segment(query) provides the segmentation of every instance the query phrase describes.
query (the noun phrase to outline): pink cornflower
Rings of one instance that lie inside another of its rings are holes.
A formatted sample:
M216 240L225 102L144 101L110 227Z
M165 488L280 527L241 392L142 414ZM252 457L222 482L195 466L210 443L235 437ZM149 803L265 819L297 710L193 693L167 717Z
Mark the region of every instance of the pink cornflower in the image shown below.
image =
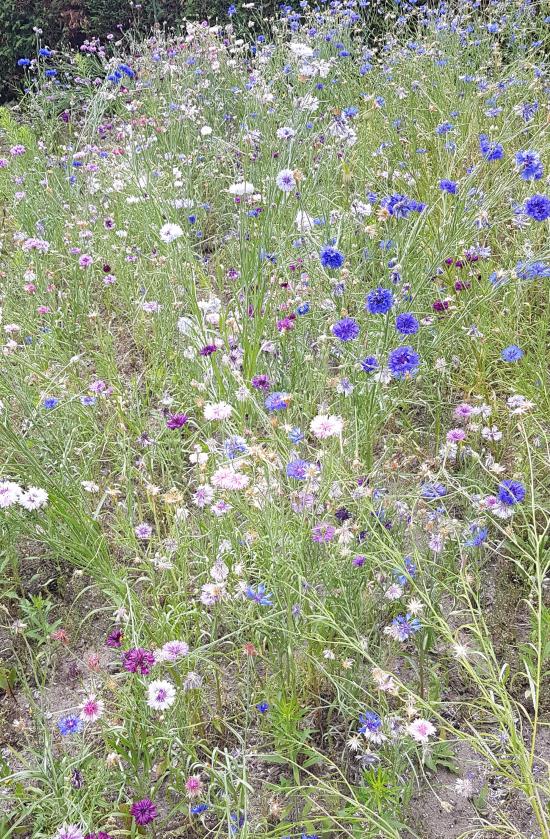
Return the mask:
M97 699L95 695L91 694L87 698L80 706L80 718L89 722L96 722L103 714L105 706L103 700Z
M220 467L212 476L211 481L212 485L221 489L234 490L240 490L245 488L249 483L249 477L229 467Z
M326 439L332 436L338 436L341 434L343 427L343 421L341 417L333 415L318 415L310 422L310 430L320 440Z
M231 415L233 410L231 406L225 402L220 402L218 403L207 403L204 407L203 413L206 420L223 420L228 419Z
M79 267L83 269L87 268L93 263L93 259L90 255L84 254L79 258Z
M446 439L449 442L457 443L462 441L466 438L466 433L463 429L457 428L453 428L455 429L451 429L447 432Z
M417 719L407 725L406 730L408 734L413 737L414 740L421 743L427 743L430 736L436 733L436 729L429 720L421 719Z
M157 660L170 662L174 662L183 657L187 656L189 653L189 646L185 641L177 640L173 640L165 643L160 650L157 656Z
M190 776L185 783L185 787L187 794L191 797L196 797L200 796L203 790L203 784L199 776Z
M210 504L213 499L214 495L214 490L208 485L200 485L197 489L193 495L193 500L196 506L202 509Z

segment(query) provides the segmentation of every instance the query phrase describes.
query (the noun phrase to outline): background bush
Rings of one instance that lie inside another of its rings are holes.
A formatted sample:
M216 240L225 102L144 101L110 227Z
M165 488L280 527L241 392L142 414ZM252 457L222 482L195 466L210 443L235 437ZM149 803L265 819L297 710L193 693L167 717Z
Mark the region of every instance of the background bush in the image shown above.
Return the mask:
M0 0L0 102L13 98L21 87L24 72L16 65L20 57L35 57L37 48L37 40L53 49L69 45L77 48L87 39L94 37L104 38L109 33L117 34L131 27L135 32L147 34L156 23L176 27L184 17L190 19L217 18L226 20L230 0L145 0L141 3L119 3L114 0ZM277 0L265 0L255 4L255 17L263 17L273 14L278 5ZM38 35L36 29L43 31Z

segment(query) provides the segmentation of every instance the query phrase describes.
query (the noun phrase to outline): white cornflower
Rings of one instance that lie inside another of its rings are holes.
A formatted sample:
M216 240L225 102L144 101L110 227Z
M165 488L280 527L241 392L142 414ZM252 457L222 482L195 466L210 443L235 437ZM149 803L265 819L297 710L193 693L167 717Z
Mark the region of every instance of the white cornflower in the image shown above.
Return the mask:
M179 225L172 223L165 223L160 229L159 234L160 238L164 243L169 244L171 243L183 235L183 230Z
M167 680L155 680L148 685L148 694L147 705L156 710L165 710L174 704L176 696L176 690L173 684Z

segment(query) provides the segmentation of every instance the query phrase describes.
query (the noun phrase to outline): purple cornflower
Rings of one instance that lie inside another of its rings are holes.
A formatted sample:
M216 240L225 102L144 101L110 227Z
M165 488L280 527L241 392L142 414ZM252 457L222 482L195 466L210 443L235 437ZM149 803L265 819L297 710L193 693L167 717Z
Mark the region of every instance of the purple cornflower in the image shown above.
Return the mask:
M261 390L267 390L270 388L271 384L270 380L267 374L260 374L253 377L251 381L252 386L256 389Z
M119 648L121 645L123 637L123 630L120 628L116 628L111 631L107 637L105 644L109 647L114 648Z
M330 542L333 538L336 532L335 527L326 522L320 522L313 527L311 532L312 534L312 541L316 543L321 543Z
M206 357L211 355L215 353L217 349L216 345L212 344L211 344L203 346L200 350L199 354Z
M394 302L394 298L391 290L380 287L369 292L366 299L366 308L370 314L385 314L390 310Z
M168 416L166 423L167 428L173 430L181 429L188 421L188 416L183 413L175 413Z
M356 555L353 559L351 564L355 567L361 567L364 565L366 561L366 557L363 555Z
M155 659L152 652L143 648L132 648L124 653L122 661L124 668L129 672L135 673L137 672L143 675L147 675L152 667L155 663Z
M437 483L424 483L421 489L421 493L422 497L428 500L438 499L439 498L444 497L447 493L446 487L444 485Z
M356 339L358 337L360 330L358 323L353 318L345 317L340 320L333 325L332 330L333 335L341 341L346 342Z
M143 826L149 824L159 815L155 804L150 799L146 798L133 803L130 809L130 812L139 826Z
M502 159L504 155L504 150L502 145L498 143L491 143L487 135L481 134L479 137L479 142L480 150L486 161L494 161Z
M388 359L388 366L392 374L395 378L402 379L409 375L411 376L416 373L420 362L420 355L410 346L402 346L390 352Z
M140 523L134 528L134 532L137 538L141 540L147 540L151 537L153 530L152 526L146 523Z
M505 480L500 483L498 495L500 502L506 506L512 506L523 501L526 495L526 491L525 488L521 482L513 480Z

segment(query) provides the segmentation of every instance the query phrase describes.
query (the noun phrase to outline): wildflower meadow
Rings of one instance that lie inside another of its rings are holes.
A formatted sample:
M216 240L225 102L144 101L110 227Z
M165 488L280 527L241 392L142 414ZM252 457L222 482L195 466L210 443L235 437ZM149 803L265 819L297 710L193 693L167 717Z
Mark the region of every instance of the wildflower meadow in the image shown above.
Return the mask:
M533 0L369 3L365 0L331 0L316 7L305 0L263 20L250 4L229 6L224 19L153 30L147 40L119 32L69 51L37 41L36 51L17 60L24 93L0 111L0 738L0 836L4 839L226 839L457 839L550 837L549 319L550 257L550 6Z

